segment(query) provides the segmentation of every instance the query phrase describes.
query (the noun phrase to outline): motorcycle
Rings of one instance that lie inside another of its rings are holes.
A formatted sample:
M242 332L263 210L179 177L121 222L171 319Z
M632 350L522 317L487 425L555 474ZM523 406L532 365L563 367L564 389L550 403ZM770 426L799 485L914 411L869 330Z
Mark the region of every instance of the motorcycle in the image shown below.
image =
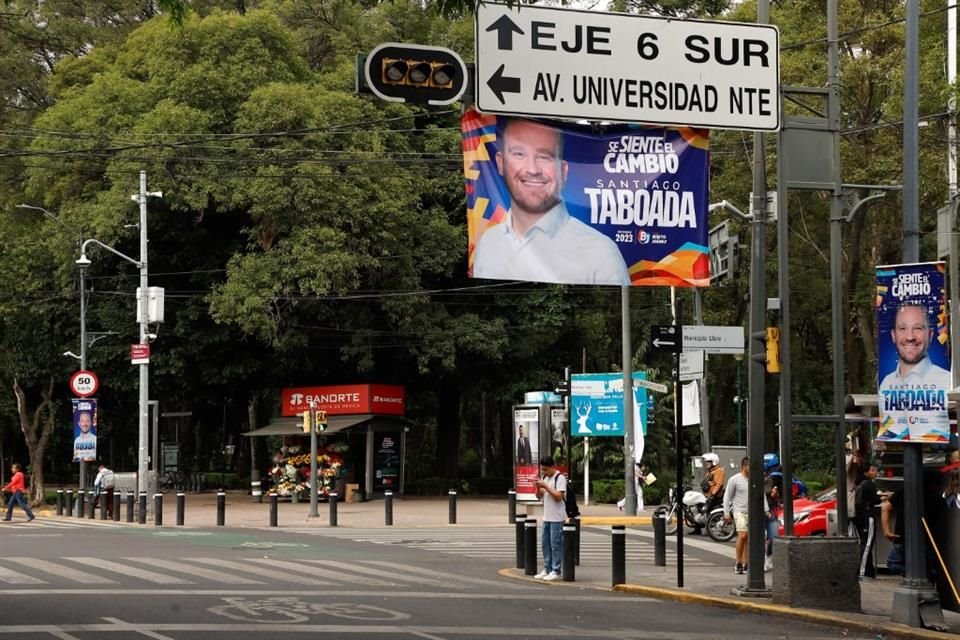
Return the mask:
M716 507L707 512L708 500L702 492L694 490L689 487L684 487L684 494L682 500L678 502L675 497L675 489L671 487L668 493L668 504L659 506L654 513L654 517L662 517L666 519L666 535L672 535L676 533L681 518L688 527L693 529L706 528L707 532L711 539L721 542L729 541L735 532L732 528L732 522L729 532L725 526L722 507Z

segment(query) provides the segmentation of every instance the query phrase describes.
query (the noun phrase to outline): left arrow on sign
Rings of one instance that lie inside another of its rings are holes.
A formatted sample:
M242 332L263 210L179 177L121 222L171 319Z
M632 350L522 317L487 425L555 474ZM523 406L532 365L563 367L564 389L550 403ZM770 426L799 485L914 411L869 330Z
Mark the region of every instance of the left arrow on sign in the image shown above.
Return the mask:
M495 94L502 104L506 104L503 95L505 93L520 93L521 89L521 78L505 76L503 74L505 66L503 63L489 79L487 83L489 87Z
M512 46L513 32L524 36L524 31L517 26L507 15L503 15L486 29L487 32L493 31L497 31L498 39L498 49L503 50L512 50Z
M668 346L672 347L676 345L675 341L662 340L656 337L652 342L653 345L658 348L662 346L664 347Z

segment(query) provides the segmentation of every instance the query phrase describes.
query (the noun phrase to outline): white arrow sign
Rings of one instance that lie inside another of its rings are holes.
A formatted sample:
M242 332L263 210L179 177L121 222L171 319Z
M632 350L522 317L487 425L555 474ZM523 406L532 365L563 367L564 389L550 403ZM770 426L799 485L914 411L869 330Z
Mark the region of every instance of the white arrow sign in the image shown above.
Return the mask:
M663 340L655 337L652 341L653 345L658 348L663 347L671 347L676 345L676 341L669 340Z
M476 103L480 111L533 116L649 123L653 124L753 130L777 130L779 126L779 32L775 26L717 21L695 21L524 5L512 7L485 1L476 7Z
M683 350L701 350L709 354L744 354L745 336L743 326L695 326L684 325L682 331Z

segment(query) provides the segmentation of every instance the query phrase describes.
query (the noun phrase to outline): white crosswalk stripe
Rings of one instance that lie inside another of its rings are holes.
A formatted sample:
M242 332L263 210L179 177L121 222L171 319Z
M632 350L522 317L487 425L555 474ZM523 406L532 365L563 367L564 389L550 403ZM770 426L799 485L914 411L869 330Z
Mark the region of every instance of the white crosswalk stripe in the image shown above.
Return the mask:
M136 563L145 564L176 573L181 573L220 583L241 585L264 584L264 581L242 577L237 575L190 565L165 559L137 557L128 557L123 560Z
M116 584L114 580L97 575L92 574L87 571L81 571L65 565L64 563L54 562L36 558L18 557L4 558L4 560L42 571L53 576L61 577L70 581L82 584Z
M158 584L191 584L192 581L135 567L133 567L110 560L93 557L81 557L71 556L63 559L100 569L136 578Z
M61 529L94 528L120 528L123 524L107 520L95 520L61 517L39 517L28 523L23 522L21 527L17 527L18 531L28 528Z

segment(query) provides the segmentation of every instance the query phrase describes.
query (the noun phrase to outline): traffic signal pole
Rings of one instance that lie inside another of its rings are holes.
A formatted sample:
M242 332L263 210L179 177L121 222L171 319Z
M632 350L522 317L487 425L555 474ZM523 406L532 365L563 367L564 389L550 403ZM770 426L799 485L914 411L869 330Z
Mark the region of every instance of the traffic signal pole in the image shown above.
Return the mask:
M309 410L310 446L310 509L308 518L316 518L319 516L318 511L318 492L317 473L318 469L317 460L317 447L318 449L315 404L311 402Z

